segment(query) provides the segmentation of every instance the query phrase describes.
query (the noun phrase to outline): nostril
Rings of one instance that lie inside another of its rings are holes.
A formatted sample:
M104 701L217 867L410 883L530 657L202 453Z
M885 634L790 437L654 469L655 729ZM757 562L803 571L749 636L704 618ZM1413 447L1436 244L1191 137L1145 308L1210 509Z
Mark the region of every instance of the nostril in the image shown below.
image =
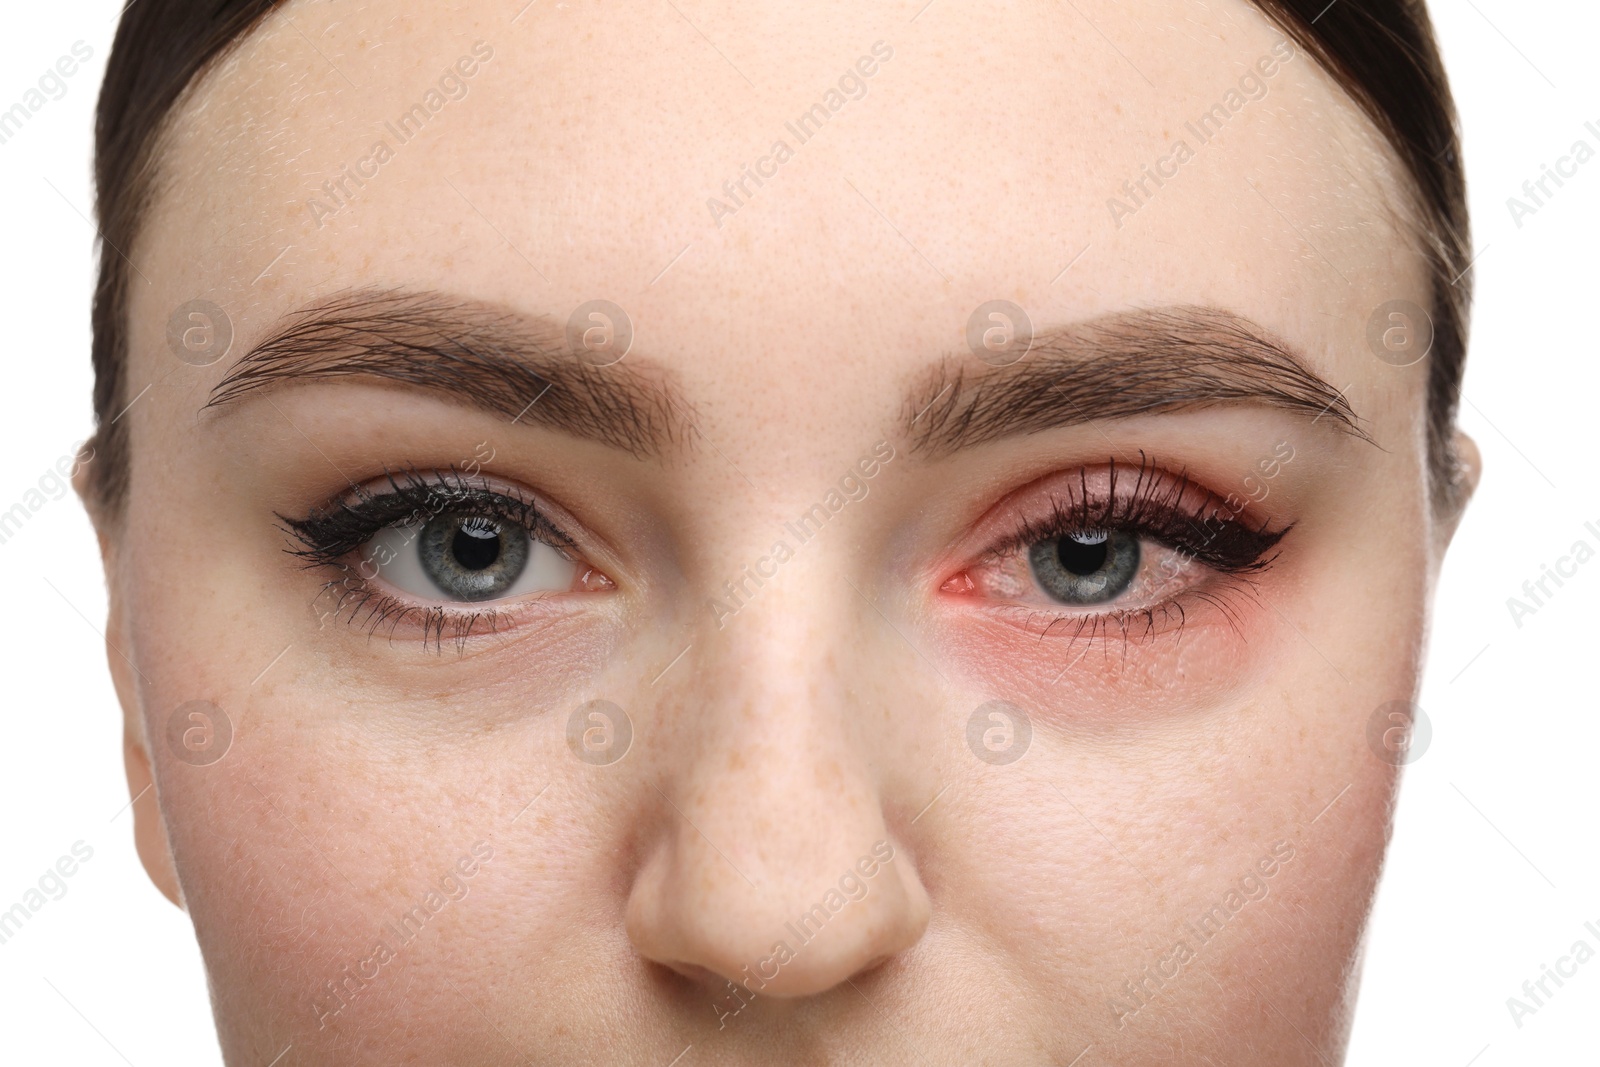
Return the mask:
M884 953L875 956L866 962L857 973L859 975L866 975L876 970L890 960L892 954Z
M682 978L699 985L712 989L722 986L727 981L725 977L706 967L696 964L680 961L672 961L661 965Z
M741 999L758 995L776 996L776 999L787 999L795 994L791 992L780 992L779 987L770 984L772 976L766 976L768 980L764 981L750 973L750 968L746 968L743 975L730 975L718 969L682 960L648 962L665 970L689 985L714 996L722 995L731 986L742 987ZM870 979L878 969L890 963L897 954L893 952L882 952L872 956L846 977Z
M683 979L712 990L718 989L730 982L738 983L738 979L730 977L708 967L683 961L671 961L660 965ZM856 973L857 976L867 975L887 963L892 957L893 953L881 953L865 962Z

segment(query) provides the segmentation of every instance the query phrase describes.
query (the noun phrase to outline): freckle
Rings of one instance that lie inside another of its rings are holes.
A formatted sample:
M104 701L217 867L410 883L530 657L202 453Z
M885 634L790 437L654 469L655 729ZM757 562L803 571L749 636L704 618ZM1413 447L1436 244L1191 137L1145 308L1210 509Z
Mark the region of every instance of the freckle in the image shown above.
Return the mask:
M742 753L737 750L733 750L729 756L728 765L730 770L742 770L745 764Z
M842 770L836 761L829 761L825 767L818 767L816 774L816 780L821 787L837 787L843 780Z

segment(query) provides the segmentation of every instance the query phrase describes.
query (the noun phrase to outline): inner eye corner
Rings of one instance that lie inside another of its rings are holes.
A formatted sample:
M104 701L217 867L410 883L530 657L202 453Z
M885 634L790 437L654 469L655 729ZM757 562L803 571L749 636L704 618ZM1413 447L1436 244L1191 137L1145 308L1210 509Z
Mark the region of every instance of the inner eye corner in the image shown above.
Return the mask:
M977 584L971 574L971 565L947 577L938 587L939 592L949 595L972 596L977 590Z

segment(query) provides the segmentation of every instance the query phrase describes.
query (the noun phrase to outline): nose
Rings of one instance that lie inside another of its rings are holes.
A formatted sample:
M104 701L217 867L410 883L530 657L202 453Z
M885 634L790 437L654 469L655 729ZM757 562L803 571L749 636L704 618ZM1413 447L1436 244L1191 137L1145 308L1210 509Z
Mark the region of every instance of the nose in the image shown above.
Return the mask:
M627 934L641 955L722 993L732 981L757 996L791 998L818 995L912 947L929 920L930 902L904 842L897 839L885 816L884 784L872 771L893 764L884 751L894 721L882 659L870 674L852 668L873 651L848 639L862 625L847 602L832 603L832 625L821 626L814 596L807 610L786 611L784 603L765 604L759 615L743 613L704 643L705 653L662 703L668 742L653 794L660 816L628 898Z

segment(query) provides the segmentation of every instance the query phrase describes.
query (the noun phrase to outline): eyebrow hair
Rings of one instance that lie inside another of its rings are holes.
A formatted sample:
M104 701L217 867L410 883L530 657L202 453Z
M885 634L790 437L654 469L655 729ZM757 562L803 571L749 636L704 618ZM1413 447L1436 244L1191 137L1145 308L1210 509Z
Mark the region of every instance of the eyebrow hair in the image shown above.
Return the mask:
M1102 420L1235 403L1259 403L1301 414L1315 422L1324 418L1352 437L1372 441L1341 392L1312 372L1287 344L1244 317L1220 308L1185 305L1116 313L1039 332L1023 360L1007 367L972 369L972 357L947 356L907 399L905 428L912 450L939 456L995 439Z
M373 378L434 392L518 422L537 423L643 457L659 455L685 440L680 415L685 409L671 380L663 373L617 364L595 368L569 352L561 326L546 316L528 316L488 304L430 291L367 288L350 290L288 314L273 333L237 361L215 388L202 410L224 407L282 385L340 378Z

